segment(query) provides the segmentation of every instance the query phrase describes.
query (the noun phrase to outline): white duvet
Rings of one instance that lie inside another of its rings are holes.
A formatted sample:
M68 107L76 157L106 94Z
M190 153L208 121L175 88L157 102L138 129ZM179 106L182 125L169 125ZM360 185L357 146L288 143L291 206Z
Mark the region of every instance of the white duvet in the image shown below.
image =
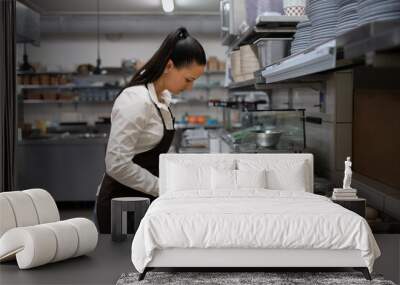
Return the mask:
M334 203L325 197L303 192L254 190L240 191L219 197L203 195L199 196L197 192L172 193L164 195L153 202L141 222L132 244L132 261L136 269L141 273L152 258L155 249L176 248L261 248L341 249L359 249L367 267L372 272L374 260L380 256L380 251L365 219L354 213Z

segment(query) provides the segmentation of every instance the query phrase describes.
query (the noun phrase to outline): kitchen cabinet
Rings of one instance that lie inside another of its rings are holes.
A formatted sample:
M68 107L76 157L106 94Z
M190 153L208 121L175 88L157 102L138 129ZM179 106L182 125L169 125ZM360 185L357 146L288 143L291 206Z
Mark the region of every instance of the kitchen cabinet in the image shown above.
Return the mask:
M97 189L105 169L105 161L104 163L107 139L71 139L43 140L25 140L17 145L17 189L38 188L43 188L50 192L53 197L56 201L94 201Z

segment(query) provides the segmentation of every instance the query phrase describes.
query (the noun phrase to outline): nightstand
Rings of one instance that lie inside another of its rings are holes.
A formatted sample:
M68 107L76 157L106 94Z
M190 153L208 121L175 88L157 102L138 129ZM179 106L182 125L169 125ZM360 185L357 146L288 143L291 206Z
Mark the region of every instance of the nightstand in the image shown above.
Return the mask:
M365 218L366 206L366 199L362 198L346 199L340 200L334 199L330 198L333 202L338 204L345 208L350 210L358 214L364 218Z
M113 241L123 241L127 238L128 230L128 213L134 213L134 234L138 228L142 218L143 218L150 204L150 199L142 197L120 197L118 198L113 198L111 201L111 235Z

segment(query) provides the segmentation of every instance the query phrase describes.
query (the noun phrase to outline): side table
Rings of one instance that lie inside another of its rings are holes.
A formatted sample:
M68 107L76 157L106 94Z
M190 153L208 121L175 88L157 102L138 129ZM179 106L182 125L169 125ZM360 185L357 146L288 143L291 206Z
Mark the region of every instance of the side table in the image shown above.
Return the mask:
M333 202L338 204L345 208L350 210L356 213L362 217L365 218L366 216L366 199L362 198L346 199L334 199L330 198Z
M135 233L150 204L150 199L142 197L121 197L119 198L113 198L111 201L111 235L113 241L124 241L127 236L127 212L134 212L134 233Z

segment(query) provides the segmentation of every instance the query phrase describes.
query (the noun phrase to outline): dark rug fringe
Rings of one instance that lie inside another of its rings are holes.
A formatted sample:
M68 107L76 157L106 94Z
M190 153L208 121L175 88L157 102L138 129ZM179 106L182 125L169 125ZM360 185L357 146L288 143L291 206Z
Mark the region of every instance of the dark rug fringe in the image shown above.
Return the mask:
M255 284L276 285L297 285L301 284L330 285L396 285L392 281L386 280L380 275L372 275L373 281L366 280L361 272L162 272L152 271L147 273L144 280L138 281L139 273L125 273L121 275L116 284L117 285L142 285L153 284L162 285L167 284L171 285L202 284L225 285L251 285Z

